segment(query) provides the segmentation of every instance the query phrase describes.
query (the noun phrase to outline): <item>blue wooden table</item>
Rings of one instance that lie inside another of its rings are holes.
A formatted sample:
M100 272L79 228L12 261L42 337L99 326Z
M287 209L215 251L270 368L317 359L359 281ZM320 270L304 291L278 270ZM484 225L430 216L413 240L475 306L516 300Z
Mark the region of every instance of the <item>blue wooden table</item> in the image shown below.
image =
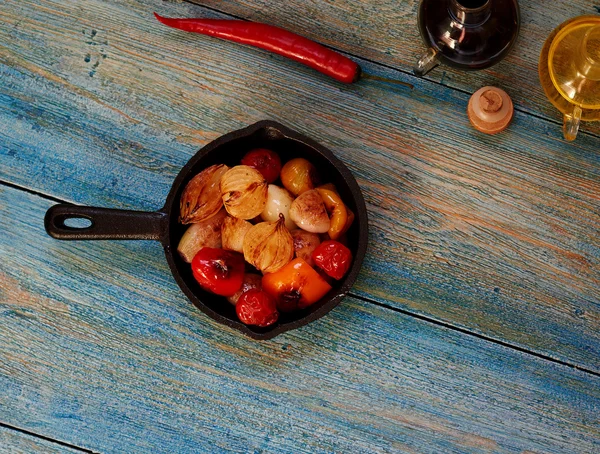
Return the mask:
M411 76L411 66L423 50L416 26L417 1L197 0L3 0L0 15L0 452L94 452L485 453L600 453L600 127L586 123L575 143L562 140L560 116L545 98L537 80L537 59L546 36L561 22L576 15L598 13L588 0L521 0L522 24L520 39L508 59L487 71L465 74L441 66L421 80ZM46 209L58 202L139 210L160 209L177 172L199 148L221 135L263 119L274 119L315 139L332 150L351 169L364 193L370 218L369 251L353 291L332 313L305 327L264 342L253 341L203 315L181 294L169 271L160 244L148 241L60 242L47 237L42 223ZM173 17L233 17L277 24L346 53L372 75L406 82L405 86L372 79L345 86L298 64L259 50L166 28L153 20L154 11ZM485 85L498 85L510 94L517 110L512 125L502 134L487 137L470 127L465 111L470 94Z

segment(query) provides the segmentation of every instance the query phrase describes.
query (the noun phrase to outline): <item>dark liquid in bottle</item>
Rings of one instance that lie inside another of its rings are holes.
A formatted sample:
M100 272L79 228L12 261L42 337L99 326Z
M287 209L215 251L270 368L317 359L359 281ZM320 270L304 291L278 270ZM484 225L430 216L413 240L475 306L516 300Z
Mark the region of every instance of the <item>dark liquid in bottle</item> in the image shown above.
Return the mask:
M473 9L479 8L483 6L487 3L487 0L459 0L458 3L464 7L466 8Z
M423 0L420 6L419 15L419 25L422 36L429 45L438 51L440 56L445 63L465 69L479 70L491 66L501 60L509 51L517 38L519 27L519 10L516 0Z

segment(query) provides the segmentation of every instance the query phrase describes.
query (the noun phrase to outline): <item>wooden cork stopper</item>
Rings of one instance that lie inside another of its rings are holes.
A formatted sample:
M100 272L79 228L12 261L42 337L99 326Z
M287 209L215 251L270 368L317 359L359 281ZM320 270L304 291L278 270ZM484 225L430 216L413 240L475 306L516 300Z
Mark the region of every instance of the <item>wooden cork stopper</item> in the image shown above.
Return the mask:
M488 86L480 89L472 95L469 101L467 111L470 122L478 131L488 134L496 134L507 128L513 118L514 110L512 101L508 95L502 90L498 88Z

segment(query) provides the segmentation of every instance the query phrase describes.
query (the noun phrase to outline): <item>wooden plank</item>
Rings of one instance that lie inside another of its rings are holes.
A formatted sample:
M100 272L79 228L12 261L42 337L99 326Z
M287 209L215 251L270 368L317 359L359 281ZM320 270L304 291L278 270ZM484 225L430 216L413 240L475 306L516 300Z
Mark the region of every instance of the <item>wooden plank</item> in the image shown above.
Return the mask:
M219 135L269 117L306 133L333 150L352 169L365 193L371 221L370 251L355 291L361 295L600 372L600 209L600 158L597 138L582 136L574 145L563 142L554 124L519 112L508 133L486 138L470 128L465 114L467 95L364 62L370 72L415 83L412 90L371 81L348 87L330 81L311 70L263 52L160 27L150 17L157 4L148 1L104 2L89 0L75 4L49 1L9 1L2 13L1 42L0 167L3 180L77 203L139 209L159 209L176 174L196 149ZM209 14L189 4L169 4L170 11L183 15Z
M0 312L2 320L0 342L0 421L100 452L213 452L227 449L246 452L375 452L448 453L597 452L600 447L600 378L352 298L315 323L267 342L256 342L207 318L183 297L170 276L160 246L149 242L60 242L47 237L40 222L51 202L15 189L0 189L0 256Z
M420 37L417 22L418 1L373 0L361 0L344 2L291 0L282 3L266 0L234 0L225 2L217 0L190 0L194 3L203 5L247 19L281 26L335 48L343 50L357 56L381 63L406 72L411 72L415 63L426 49ZM518 41L507 58L490 69L479 72L464 72L445 66L439 67L427 75L427 79L470 93L486 85L499 86L507 91L518 108L562 124L562 116L546 98L539 82L538 73L538 64L540 52L547 37L562 22L575 16L598 14L598 6L588 0L519 0L522 24ZM581 129L595 135L600 135L600 125L596 123L585 123ZM167 15L173 9L169 4L160 9Z
M46 440L14 430L0 426L0 453L13 454L31 454L35 453L54 454L72 454L84 452L74 449Z

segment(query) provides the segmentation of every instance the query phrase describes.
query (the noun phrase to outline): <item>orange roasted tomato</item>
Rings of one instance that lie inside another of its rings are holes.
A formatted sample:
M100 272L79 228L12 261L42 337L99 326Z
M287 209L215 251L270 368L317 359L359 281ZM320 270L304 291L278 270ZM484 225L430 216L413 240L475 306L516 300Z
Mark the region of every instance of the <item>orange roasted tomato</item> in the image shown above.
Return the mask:
M301 258L296 258L274 273L269 273L263 276L262 283L262 289L274 298L280 311L287 312L308 307L318 301L332 288L316 271Z

